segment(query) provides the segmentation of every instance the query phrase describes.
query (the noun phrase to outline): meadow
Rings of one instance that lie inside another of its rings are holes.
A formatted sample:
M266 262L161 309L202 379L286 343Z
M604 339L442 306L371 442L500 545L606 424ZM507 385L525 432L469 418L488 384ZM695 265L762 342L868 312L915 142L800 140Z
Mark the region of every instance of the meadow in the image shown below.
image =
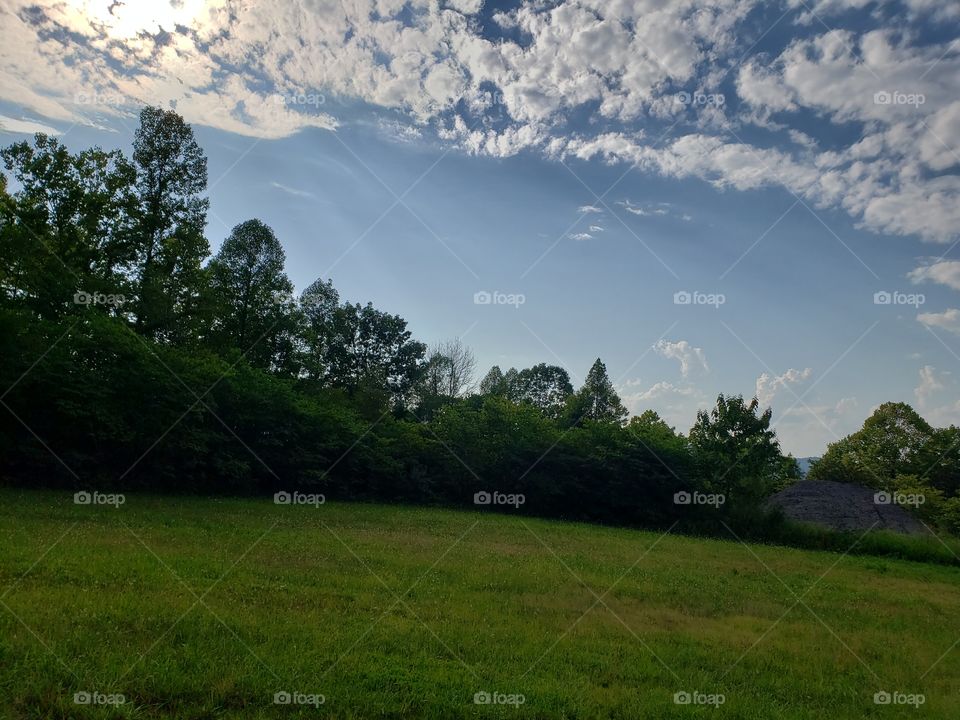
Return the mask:
M647 532L498 514L366 504L276 505L272 500L127 495L121 505L76 505L70 492L0 490L0 718L758 718L960 718L960 568L902 560Z

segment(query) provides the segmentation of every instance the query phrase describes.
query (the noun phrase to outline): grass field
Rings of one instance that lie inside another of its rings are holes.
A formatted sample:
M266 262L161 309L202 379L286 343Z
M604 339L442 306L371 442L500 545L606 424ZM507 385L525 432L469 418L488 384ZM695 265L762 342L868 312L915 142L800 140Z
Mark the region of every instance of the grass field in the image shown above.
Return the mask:
M372 505L277 506L270 501L129 496L121 507L74 505L71 493L1 491L0 496L0 716L16 718L296 718L831 718L960 717L960 594L960 568L631 531L499 515ZM922 705L874 703L877 692L897 693L896 702L923 701ZM691 693L699 703L677 704L677 693ZM74 693L90 693L94 703L77 704ZM290 693L291 704L275 703L276 693ZM495 702L475 703L476 693L488 693Z

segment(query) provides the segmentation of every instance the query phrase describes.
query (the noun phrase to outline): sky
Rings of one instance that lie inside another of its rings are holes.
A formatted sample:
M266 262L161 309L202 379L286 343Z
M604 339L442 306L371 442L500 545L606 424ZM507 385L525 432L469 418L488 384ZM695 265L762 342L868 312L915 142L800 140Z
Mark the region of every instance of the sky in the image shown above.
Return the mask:
M632 413L652 408L683 433L719 393L753 396L772 408L782 447L798 456L819 455L886 401L908 401L934 425L960 424L960 5L956 0L669 0L567 0L502 3L485 0L288 0L112 2L108 0L0 0L0 143L16 142L37 131L57 135L70 147L130 148L138 111L145 103L175 109L190 122L209 159L210 241L214 251L235 224L256 216L274 228L287 253L287 272L299 290L318 277L332 278L342 298L401 314L417 338L429 344L459 336L475 352L481 371L550 362L567 368L576 386L599 355Z

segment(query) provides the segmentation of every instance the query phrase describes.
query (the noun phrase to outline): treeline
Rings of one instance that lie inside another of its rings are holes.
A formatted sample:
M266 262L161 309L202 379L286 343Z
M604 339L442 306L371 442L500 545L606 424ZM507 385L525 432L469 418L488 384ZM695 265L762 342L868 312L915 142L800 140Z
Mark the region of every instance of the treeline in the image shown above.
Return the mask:
M131 156L95 148L75 153L43 134L1 150L6 173L0 177L0 378L3 391L0 419L0 473L6 482L35 486L210 493L322 492L329 498L471 505L479 492L523 496L522 512L625 524L664 525L680 518L705 523L760 517L763 499L799 476L795 460L782 454L766 412L753 400L720 396L713 411L699 413L688 435L676 432L651 410L630 419L599 358L576 391L565 369L543 363L521 370L493 368L476 384L474 355L456 339L431 348L413 338L404 319L375 308L343 301L329 279L318 279L295 297L281 244L270 227L255 218L235 226L213 258L206 237L206 159L185 121L174 112L148 107L141 114Z

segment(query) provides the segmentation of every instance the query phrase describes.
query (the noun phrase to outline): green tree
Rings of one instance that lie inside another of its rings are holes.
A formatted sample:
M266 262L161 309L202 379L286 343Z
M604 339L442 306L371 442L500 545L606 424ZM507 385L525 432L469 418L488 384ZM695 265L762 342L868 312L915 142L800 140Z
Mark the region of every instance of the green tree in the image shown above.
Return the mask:
M504 375L499 365L494 365L481 381L479 387L479 391L481 395L487 395L506 396L508 390Z
M789 464L784 459L775 433L770 427L772 412L769 408L762 412L756 397L747 403L742 396L725 397L721 393L713 410L698 412L696 422L689 432L689 440L699 481L705 492L725 494L728 500L743 506L758 502L768 496L782 485Z
M366 306L345 303L334 313L332 341L327 349L325 362L328 384L355 392L359 390L381 390L387 392L395 406L408 407L420 377L426 346L413 339L404 318L377 310L369 302Z
M909 404L889 402L881 405L865 422L862 429L830 445L823 457L812 465L808 477L815 480L849 481L885 490L895 490L895 478L900 475L913 475L924 476L936 466L938 445L948 448L950 440L936 444L934 430Z
M573 390L567 371L558 366L541 363L518 372L508 391L508 395L514 402L530 404L550 419L558 420L562 417Z
M293 285L284 272L285 252L271 228L256 218L236 225L208 266L216 317L212 333L213 343L222 350L232 348L240 349L252 366L271 370L289 369L294 330L291 316L294 311Z
M626 421L628 414L610 380L604 363L598 358L591 367L583 385L570 399L567 405L566 415L569 423L576 426L586 421L590 421L623 425Z
M32 145L24 141L0 150L6 170L10 171L20 188L13 196L7 194L4 187L0 195L0 283L9 302L49 319L77 310L96 299L109 296L112 301L94 305L110 313L121 313L119 297L129 294L128 276L134 253L130 240L130 218L133 207L135 170L119 151L106 152L96 147L73 155L57 140L38 133Z
M304 325L301 334L303 341L303 349L302 366L307 377L313 380L324 381L328 374L328 362L334 340L336 315L339 308L339 295L330 280L317 279L302 292L299 299L299 306Z
M135 234L137 265L136 328L145 335L170 342L185 342L194 338L198 329L206 279L201 263L209 254L209 245L203 234L210 200L202 196L207 184L207 159L194 138L192 129L176 112L146 106L140 113L140 124L135 132L133 158L137 171L137 205Z

